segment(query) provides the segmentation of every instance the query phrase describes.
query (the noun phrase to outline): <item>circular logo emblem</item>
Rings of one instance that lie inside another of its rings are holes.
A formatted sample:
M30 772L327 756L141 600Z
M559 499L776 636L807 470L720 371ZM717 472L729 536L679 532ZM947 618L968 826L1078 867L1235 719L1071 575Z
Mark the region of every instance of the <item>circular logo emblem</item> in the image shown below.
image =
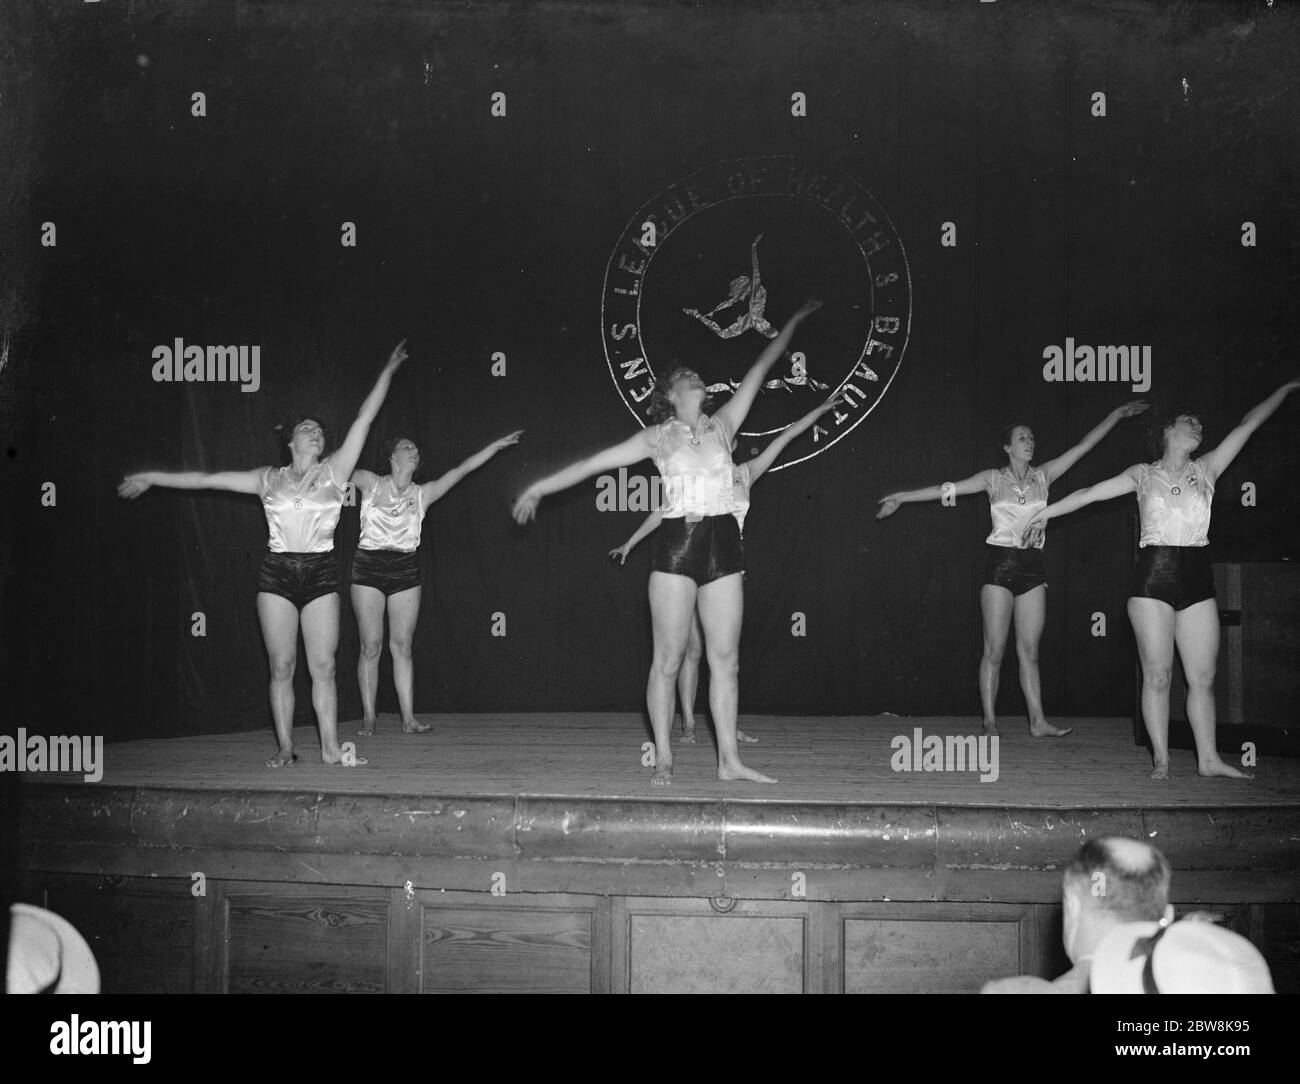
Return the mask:
M602 338L610 373L627 407L643 426L655 378L682 364L697 370L712 392L711 411L723 404L786 321L810 297L824 304L799 327L783 356L772 367L738 437L737 459L751 458L790 425L839 392L842 402L818 418L811 433L791 442L771 469L778 470L813 457L850 433L879 403L900 368L909 333L911 312L910 277L905 252L892 223L870 193L848 175L788 156L735 159L710 166L669 187L642 207L624 229L606 268L602 306Z

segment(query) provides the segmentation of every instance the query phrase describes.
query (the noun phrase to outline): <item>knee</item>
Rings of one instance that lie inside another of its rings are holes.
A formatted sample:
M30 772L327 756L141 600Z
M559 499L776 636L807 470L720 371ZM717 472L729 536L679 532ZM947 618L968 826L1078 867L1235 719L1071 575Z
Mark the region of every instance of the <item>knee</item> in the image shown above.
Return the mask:
M710 677L732 675L737 675L739 671L739 649L728 648L719 650L710 651L708 658Z
M684 661L697 666L701 659L703 652L702 646L699 642L690 641L687 646L684 655Z
M1204 691L1213 689L1217 669L1213 666L1203 668L1198 668L1186 671L1186 677L1189 690Z
M296 655L274 656L270 658L271 679L275 682L287 682L292 680L296 667Z
M1171 685L1172 668L1168 666L1159 666L1151 667L1143 666L1143 677L1144 687L1159 693L1167 693Z
M675 680L680 670L682 662L682 655L675 653L671 655L666 655L656 652L652 664L652 675L667 680Z
M1028 665L1037 666L1039 659L1039 645L1036 643L1027 643L1017 642L1017 649L1018 658L1022 665Z
M410 660L412 653L412 639L409 637L398 638L394 637L389 639L389 646L393 659Z
M310 675L314 681L332 681L335 676L335 660L332 655L313 658L309 658L308 663Z
M372 662L378 659L381 653L382 645L382 640L378 638L371 640L362 640L360 647L360 654L362 658L368 662Z
M985 643L983 655L983 662L987 665L997 668L1001 666L1004 658L1005 645L999 644Z

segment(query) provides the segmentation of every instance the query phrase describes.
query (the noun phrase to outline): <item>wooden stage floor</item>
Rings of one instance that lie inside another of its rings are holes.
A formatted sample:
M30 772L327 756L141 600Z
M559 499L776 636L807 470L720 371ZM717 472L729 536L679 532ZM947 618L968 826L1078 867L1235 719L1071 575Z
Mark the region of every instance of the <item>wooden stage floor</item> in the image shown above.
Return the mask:
M606 799L729 799L809 803L1087 809L1273 807L1300 804L1300 759L1263 758L1252 781L1199 778L1191 751L1172 750L1172 779L1161 784L1149 780L1149 752L1133 742L1131 721L1111 719L1056 720L1076 729L1065 738L1031 738L1021 720L1003 722L996 781L981 782L979 771L897 772L891 769L894 736L978 734L978 719L953 717L844 717L744 716L740 723L760 744L741 746L745 763L780 779L777 785L719 782L711 728L701 719L698 745L674 744L675 782L668 787L651 786L640 748L651 736L641 714L544 714L420 715L435 728L426 735L402 735L396 716L382 715L375 737L356 737L357 720L340 724L340 741L353 740L368 764L351 768L327 767L319 762L319 739L314 727L295 730L298 763L279 772L262 766L275 749L271 731L132 741L104 746L104 778L92 786L274 791L377 795L573 796ZM27 781L70 784L80 778L64 774L28 774Z

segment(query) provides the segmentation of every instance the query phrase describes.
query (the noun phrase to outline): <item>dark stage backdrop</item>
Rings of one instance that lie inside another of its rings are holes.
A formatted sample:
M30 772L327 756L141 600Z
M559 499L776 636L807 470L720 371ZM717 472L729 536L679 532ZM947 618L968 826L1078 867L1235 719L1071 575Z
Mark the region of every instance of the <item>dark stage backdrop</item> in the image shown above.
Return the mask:
M712 383L735 378L765 342L755 329L725 340L682 309L710 310L751 267L750 245L759 233L767 319L778 325L811 293L827 300L795 340L810 376L836 386L861 362L855 406L785 456L804 459L761 480L748 522L741 710L772 713L977 713L978 578L989 517L984 497L906 507L877 524L875 503L884 492L965 477L1001 462L996 435L1010 421L1033 426L1042 458L1058 455L1133 393L1130 382L1047 382L1043 351L1073 343L1151 348L1151 395L1202 411L1210 445L1296 369L1298 10L1285 4L1039 3L458 4L107 2L5 4L3 365L0 383L7 455L6 701L29 729L131 736L267 726L266 671L254 593L267 530L256 498L157 489L128 504L113 492L123 473L144 469L223 470L280 462L275 422L313 411L342 435L394 343L406 337L411 352L373 429L362 465L376 470L378 443L393 433L413 436L436 473L516 427L527 434L434 507L425 523L425 597L415 645L417 711L627 710L641 705L650 650L646 544L621 569L604 555L639 525L641 512L599 510L596 480L543 502L534 525L516 527L509 503L529 481L633 432L639 375L684 357ZM1054 716L1130 713L1133 651L1124 610L1134 503L1131 498L1081 511L1049 528L1050 607L1041 660L1046 704ZM1291 400L1220 482L1213 536L1225 560L1296 557L1300 402ZM259 347L260 385L155 382L153 349L183 343ZM1056 486L1058 497L1146 457L1140 423L1126 422ZM794 381L763 393L751 429L776 429L819 401L817 390ZM358 717L356 628L345 600L338 668L342 717ZM346 571L359 528L347 508L336 541ZM1003 678L1002 712L1024 711L1010 658ZM643 221L659 233L635 271ZM305 666L299 667L299 716L310 718ZM395 708L385 659L380 709ZM743 438L740 459L771 435Z

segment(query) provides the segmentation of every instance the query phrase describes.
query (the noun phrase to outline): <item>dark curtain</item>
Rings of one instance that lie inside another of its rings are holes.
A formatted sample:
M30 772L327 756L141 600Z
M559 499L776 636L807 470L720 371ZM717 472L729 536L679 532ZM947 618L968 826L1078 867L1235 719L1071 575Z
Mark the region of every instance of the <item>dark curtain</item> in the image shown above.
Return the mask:
M827 452L759 482L748 524L742 711L809 714L974 714L980 641L978 579L989 516L982 498L906 508L882 524L873 519L883 493L966 476L1001 462L996 436L1011 421L1034 427L1042 459L1062 452L1132 393L1126 385L1044 383L1043 348L1075 342L1152 346L1153 394L1202 411L1209 445L1295 370L1297 141L1289 87L1300 17L1286 5L953 5L379 5L162 2L145 6L16 4L6 17L25 51L5 94L13 196L2 213L15 275L4 304L9 361L0 376L7 431L6 684L22 725L57 733L102 727L109 738L265 727L270 720L254 590L267 530L256 498L156 490L129 504L113 494L120 476L137 469L220 470L280 463L276 422L314 412L341 438L393 344L407 337L411 355L373 429L361 465L375 470L384 437L412 436L435 475L516 427L527 435L435 505L424 525L424 603L415 644L417 711L636 710L642 703L650 643L644 544L621 569L604 555L637 527L640 513L597 511L595 482L543 502L537 523L520 529L508 517L511 500L530 480L634 431L601 352L601 289L611 250L639 206L689 174L728 158L786 154L852 175L890 215L912 267L912 329L897 377L865 422ZM1052 716L1129 714L1134 690L1125 605L1133 500L1086 509L1049 529L1050 606L1041 659L1045 700ZM1292 401L1221 480L1212 536L1223 560L1295 557L1298 448ZM153 382L151 350L180 336L187 344L260 345L261 387ZM1147 457L1139 423L1126 422L1056 486L1057 497ZM358 716L356 627L345 599L338 664L341 717ZM356 509L346 509L336 540L345 575L357 535ZM803 299L774 281L768 316L779 323ZM1003 712L1023 711L1010 660L1003 677ZM305 664L299 667L298 713L311 717ZM385 657L379 708L396 710ZM339 245L341 223L357 223L358 247ZM43 222L57 223L57 248L40 246ZM489 115L496 90L507 93L507 117ZM957 225L957 247L940 246L942 223ZM1242 222L1257 224L1257 246L1241 246ZM807 95L808 116L791 116L793 92ZM191 116L192 93L206 94L207 117ZM1093 613L1107 615L1107 637L1092 636ZM1257 506L1241 506L1243 483L1255 483ZM55 507L41 507L44 482L57 485ZM1106 117L1091 115L1095 91L1106 93ZM496 351L507 355L507 376L490 373Z

